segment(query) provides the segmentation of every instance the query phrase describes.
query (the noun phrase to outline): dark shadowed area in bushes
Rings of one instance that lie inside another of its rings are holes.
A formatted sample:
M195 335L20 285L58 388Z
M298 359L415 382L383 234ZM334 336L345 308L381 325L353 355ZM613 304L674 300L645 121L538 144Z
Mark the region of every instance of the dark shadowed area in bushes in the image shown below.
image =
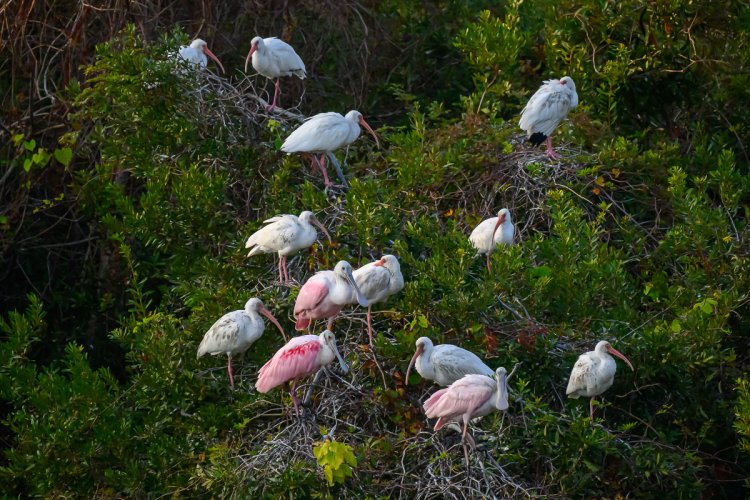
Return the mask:
M744 2L668 1L412 2L148 2L29 2L11 2L0 14L0 125L0 444L0 483L7 496L72 497L475 497L488 496L741 498L748 495L750 465L749 238L750 8ZM218 317L257 296L292 334L292 305L305 278L346 258L356 268L386 253L398 256L406 284L402 292L372 309L376 359L367 344L366 309L345 309L333 328L350 373L330 370L300 420L284 390L259 395L254 388L258 370L283 343L273 326L234 364L235 390L230 389L224 357L195 358L202 336ZM405 372L419 336L460 345L480 355L492 368L522 364L510 383L510 407L471 425L478 446L466 468L459 435L448 429L434 435L420 405L437 387ZM380 134L380 148L366 135L338 154L350 187L325 193L321 176L300 156L282 154L280 144L306 115L359 109ZM270 216L312 210L333 236L288 259L292 285L278 283L274 256L247 257L244 241ZM524 142L517 115L543 80L567 75L575 80L581 102L552 136L562 161L556 162ZM567 400L564 388L576 357L606 338L633 362L634 372L620 364L615 383L600 399L591 423L586 400ZM240 70L254 35L283 37L307 63L308 79L282 78L281 113L264 109L274 83ZM490 273L467 239L473 227L505 206L514 216L517 244L494 251ZM226 75L195 71L169 55L196 35L206 40L228 70Z

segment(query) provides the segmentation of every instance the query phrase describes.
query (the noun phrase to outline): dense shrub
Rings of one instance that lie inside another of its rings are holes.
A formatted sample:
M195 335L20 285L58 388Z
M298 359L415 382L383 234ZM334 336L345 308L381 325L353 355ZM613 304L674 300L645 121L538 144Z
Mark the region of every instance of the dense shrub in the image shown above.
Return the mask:
M498 495L739 497L746 493L750 419L746 341L750 263L748 259L747 95L748 7L740 3L674 2L509 2L488 12L484 2L447 2L444 7L387 2L369 10L352 33L371 25L394 38L373 42L377 48L403 42L405 62L373 85L372 110L399 113L382 128L383 150L363 138L340 156L351 187L325 193L304 159L280 154L280 143L301 117L293 112L269 116L255 98L251 83L191 71L168 56L187 36L178 30L148 43L132 26L96 48L96 60L58 98L70 107L55 148L15 130L0 188L14 208L0 211L3 264L19 263L29 281L6 276L8 303L25 303L1 314L0 394L5 412L0 480L8 494L23 496L216 496L257 497ZM387 252L399 256L406 281L403 292L375 310L376 350L369 352L361 307L337 320L335 334L352 370L346 377L330 372L314 398L313 412L296 419L282 390L261 396L252 390L258 368L282 343L272 327L235 365L236 390L230 390L223 359L194 358L199 340L217 317L258 295L291 332L291 306L300 286L274 284L275 262L271 256L246 258L243 242L268 216L313 209L335 237L290 260L290 272L299 282L344 258L359 266ZM407 387L403 372L420 335L470 348L496 367L523 363L512 381L512 406L473 425L479 446L467 470L456 438L449 430L433 436L419 405L434 388L414 376ZM553 138L563 144L564 161L556 163L522 143L516 115L543 78L564 74L574 77L582 103ZM598 402L596 422L590 423L585 402L564 399L565 382L577 355L605 337L633 361L635 372L620 368L614 386ZM489 274L467 240L471 227L506 206L516 222L518 244L495 252ZM337 83L307 81L317 100L338 108L354 105L336 94ZM322 74L354 53L343 45L317 67ZM52 243L29 248L18 235L47 230ZM77 238L86 239L86 252L55 253ZM76 232L63 232L51 220L75 219ZM438 49L444 70L423 55Z

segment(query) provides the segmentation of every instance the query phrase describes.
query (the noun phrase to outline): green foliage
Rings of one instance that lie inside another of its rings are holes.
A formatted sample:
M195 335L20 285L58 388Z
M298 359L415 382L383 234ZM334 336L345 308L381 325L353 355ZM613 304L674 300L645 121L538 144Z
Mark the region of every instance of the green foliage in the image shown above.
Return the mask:
M316 443L313 447L313 453L319 466L323 468L324 474L330 487L336 484L343 484L347 477L352 477L352 472L353 468L357 467L357 460L352 449L348 444L327 439L325 442Z
M734 428L740 436L739 445L739 449L746 453L750 453L750 383L745 376L736 380L738 399L735 409L736 420L734 424Z
M5 491L18 496L123 496L310 497L331 495L320 488L320 466L329 485L350 496L517 496L511 480L540 496L607 497L699 496L706 490L723 488L726 496L742 496L740 481L750 466L746 332L750 278L746 141L747 79L739 64L747 55L747 7L688 2L507 2L499 14L482 2L446 2L444 12L393 0L372 9L406 55L373 98L373 110L385 92L406 108L382 129L383 150L362 139L348 149L344 168L351 188L326 194L304 160L279 154L280 144L295 124L283 114L250 116L228 96L237 91L229 82L219 87L168 55L188 38L178 30L149 45L131 27L97 49L97 59L68 90L71 129L51 147L34 134L14 135L12 165L32 177L62 166L76 215L85 221L92 246L84 264L44 283L21 312L5 311L0 319L0 397L8 409L3 425L8 435L0 476ZM389 252L399 257L406 280L404 291L374 309L375 355L361 348L365 334L358 320L337 319L336 335L354 375L332 377L318 389L311 414L295 419L283 390L261 395L251 390L259 367L280 347L279 335L270 327L242 359L234 360L236 390L229 389L224 358L194 358L201 336L218 317L258 295L288 329L298 286L268 285L276 272L273 256L247 258L242 242L270 216L313 209L335 237L290 259L290 272L298 282L346 257L355 267ZM433 388L414 375L408 388L402 379L417 337L424 335L473 350L494 367L524 363L512 382L511 409L474 424L480 444L467 471L448 431L432 435L420 405ZM515 115L542 79L567 73L576 79L582 107L559 134L580 148L552 165L519 143ZM564 400L565 382L577 355L605 337L634 362L635 372L619 367L613 387L597 402L595 423L589 421L586 400ZM466 238L472 227L508 206L518 227L517 244L493 252L489 273ZM63 328L52 321L76 301L89 312ZM432 82L414 79L430 72L429 49L449 63ZM317 428L336 424L346 433L346 443L319 438ZM311 78L304 82L313 93L338 83ZM328 58L315 71L338 71ZM431 483L409 471L430 471ZM13 214L0 221L8 235ZM463 98L460 117L453 104Z

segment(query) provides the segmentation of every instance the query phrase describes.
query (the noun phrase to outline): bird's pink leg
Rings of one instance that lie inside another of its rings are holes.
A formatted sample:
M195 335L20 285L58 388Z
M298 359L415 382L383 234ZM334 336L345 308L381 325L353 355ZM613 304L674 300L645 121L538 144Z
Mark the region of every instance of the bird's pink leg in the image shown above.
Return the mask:
M553 159L558 160L560 159L560 157L554 150L552 144L551 138L549 135L546 140L546 147L547 145L546 153L549 157Z
M590 418L593 424L593 404L595 397L596 396L592 396L590 400Z
M287 266L287 258L285 255L283 258L283 263L284 281L285 283L289 283L288 271Z
M335 316L330 317L327 323L326 329L327 327L327 329L332 331L333 324L335 319L337 315L333 315Z
M230 379L230 384L232 388L234 387L233 376L231 364L231 355L228 355L228 371Z
M463 418L464 424L462 438L462 442L466 463L467 469L469 466L469 458L466 443L468 428L468 423L470 419L469 414L464 414Z
M490 258L491 253L488 253L487 256L486 262L486 266L489 273L491 271Z
M290 391L290 395L292 399L296 416L299 417L299 401L296 395L296 377L292 382Z
M280 255L278 265L279 278L279 282L281 283L285 282L283 281L282 270L282 264L284 257Z
M373 333L371 323L371 306L372 305L368 306L367 322L368 328L369 342L370 348L374 350L373 339Z
M324 177L324 182L326 187L330 187L331 183L328 177L326 168L325 167L325 159L326 155L327 154L323 153L320 160L319 165Z
M273 101L269 109L269 111L276 107L276 105L280 89L279 80L281 79L277 78L275 84L275 89Z
M310 154L306 156L309 156L311 160L311 167L310 167L313 172L318 168L318 160L316 155L314 154Z

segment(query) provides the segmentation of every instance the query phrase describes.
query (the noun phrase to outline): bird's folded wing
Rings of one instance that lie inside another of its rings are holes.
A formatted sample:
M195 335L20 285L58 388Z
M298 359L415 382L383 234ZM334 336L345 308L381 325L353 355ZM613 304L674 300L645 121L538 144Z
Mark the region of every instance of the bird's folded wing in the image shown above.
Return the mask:
M586 354L579 356L579 357L573 368L566 391L567 396L568 395L574 394L579 391L586 391L587 388L595 386L596 382L596 376L595 363L593 359Z
M425 413L428 418L455 416L472 411L482 405L491 397L495 387L495 381L488 377L483 375L471 375L466 375L466 376L450 385L438 400L428 408L425 406Z
M227 314L215 322L209 330L205 334L198 348L198 358L206 353L213 354L225 353L230 350L237 340L240 326L238 321L229 314Z
M256 388L259 392L264 393L292 379L308 375L315 371L317 354L320 349L319 336L311 335L304 335L293 338L272 357L260 370Z
M310 279L302 287L295 303L294 312L295 318L300 311L313 309L325 299L329 292L327 281Z

